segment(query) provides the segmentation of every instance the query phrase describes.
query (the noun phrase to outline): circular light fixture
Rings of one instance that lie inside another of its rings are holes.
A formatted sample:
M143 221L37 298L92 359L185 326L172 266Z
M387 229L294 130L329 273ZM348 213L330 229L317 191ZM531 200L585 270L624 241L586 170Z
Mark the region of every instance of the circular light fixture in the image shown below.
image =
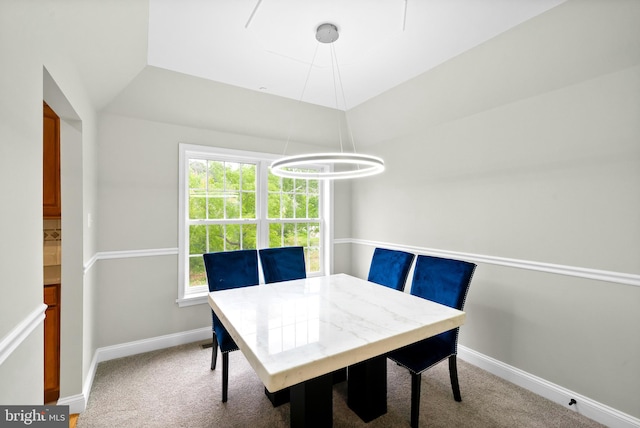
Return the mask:
M281 177L305 179L347 179L365 177L381 173L385 170L384 162L380 157L356 153L355 144L351 134L351 142L353 146L353 152L325 153L319 153L303 155L286 156L271 163L271 173ZM331 56L334 91L336 98L336 113L338 110L338 86L340 88L346 112L346 102L336 55L332 43L339 39L339 33L336 25L329 23L324 23L317 27L316 34L316 40L320 43L331 45L330 52ZM311 165L328 165L332 167L336 165L343 166L347 169L336 170L332 169L312 170ZM302 101L310 74L314 67L315 53L311 63L300 99ZM343 146L342 135L339 125L338 128L341 151ZM347 129L349 128L345 113L345 121Z
M272 173L278 176L290 178L311 179L345 179L365 177L378 174L384 171L384 161L380 158L374 156L354 153L318 153L314 154L291 156L276 160L271 165L271 169ZM352 169L337 171L308 170L303 168L313 164L338 164L351 166Z

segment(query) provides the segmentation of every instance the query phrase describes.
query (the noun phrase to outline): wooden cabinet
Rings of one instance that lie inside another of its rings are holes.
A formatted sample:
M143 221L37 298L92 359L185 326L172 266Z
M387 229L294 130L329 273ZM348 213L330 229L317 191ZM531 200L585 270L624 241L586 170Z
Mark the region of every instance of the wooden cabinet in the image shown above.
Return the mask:
M61 218L61 213L60 171L60 119L52 109L44 102L43 109L43 213L43 218Z
M47 104L43 102L43 215L44 219L61 218L60 162L60 119L56 114ZM60 283L49 284L45 282L44 291L44 302L48 307L45 313L46 317L44 323L44 403L49 403L57 401L59 397L60 373L60 294L61 288Z
M53 284L44 286L44 302L48 307L45 313L46 317L44 323L44 403L48 403L57 401L59 397L60 371L60 284Z

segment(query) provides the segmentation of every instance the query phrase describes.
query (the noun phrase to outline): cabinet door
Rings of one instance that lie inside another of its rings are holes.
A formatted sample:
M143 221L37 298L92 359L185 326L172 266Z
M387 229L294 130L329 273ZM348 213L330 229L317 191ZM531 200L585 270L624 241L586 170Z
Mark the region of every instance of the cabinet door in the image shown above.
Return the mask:
M59 396L60 370L60 284L53 284L44 287L44 302L48 307L45 312L44 331L44 403L50 403L58 400Z
M43 123L43 216L47 218L59 218L61 214L60 183L60 145L59 118L51 108L45 102L44 106Z

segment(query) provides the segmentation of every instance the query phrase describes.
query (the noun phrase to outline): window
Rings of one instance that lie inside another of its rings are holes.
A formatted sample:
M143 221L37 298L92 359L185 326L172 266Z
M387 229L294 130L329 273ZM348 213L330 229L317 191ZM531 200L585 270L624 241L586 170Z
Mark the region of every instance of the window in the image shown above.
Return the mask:
M305 251L305 261L308 274L322 271L320 259L321 247L320 189L319 180L304 180L278 177L268 172L268 181L267 205L268 241L267 247L296 246L303 246Z
M317 180L305 180L278 177L270 173L269 165L276 157L265 154L180 144L179 276L179 295L178 302L181 306L204 302L208 290L202 254L209 252L288 246L304 246L307 274L311 276L324 274L328 248L324 243L328 241L328 186Z

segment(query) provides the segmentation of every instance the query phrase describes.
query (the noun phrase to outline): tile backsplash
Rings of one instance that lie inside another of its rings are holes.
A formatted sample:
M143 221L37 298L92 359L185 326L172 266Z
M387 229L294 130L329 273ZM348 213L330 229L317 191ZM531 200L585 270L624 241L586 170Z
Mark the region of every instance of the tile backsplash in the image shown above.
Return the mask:
M61 265L61 242L62 238L61 231L61 219L45 219L43 222L43 244L44 266Z

